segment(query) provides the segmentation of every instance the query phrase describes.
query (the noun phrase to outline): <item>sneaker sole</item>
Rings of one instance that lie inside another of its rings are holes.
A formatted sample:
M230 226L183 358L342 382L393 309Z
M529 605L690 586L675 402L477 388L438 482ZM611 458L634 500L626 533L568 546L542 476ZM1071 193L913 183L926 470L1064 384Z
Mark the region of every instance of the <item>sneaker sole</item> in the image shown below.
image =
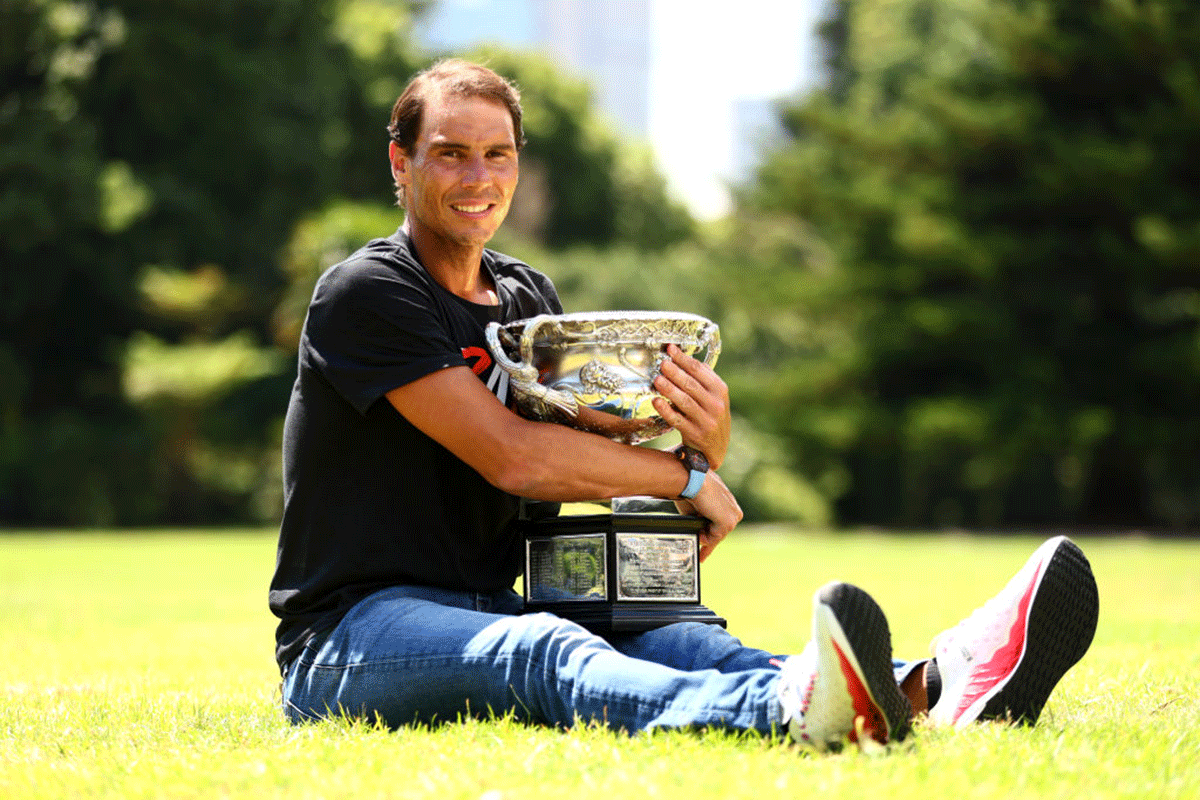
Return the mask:
M1023 650L1016 668L1006 680L993 689L982 708L975 715L965 714L955 722L958 727L976 720L1005 720L1024 725L1035 724L1054 688L1065 673L1084 656L1093 639L1098 619L1099 603L1097 586L1088 560L1078 546L1065 537L1060 537L1036 585L1025 624Z
M902 740L910 730L911 707L895 681L892 660L890 630L884 613L869 594L855 586L843 583L831 583L819 590L814 597L815 612L824 606L832 617L831 636L836 648L841 670L853 699L855 715L863 718L862 732L880 743ZM858 727L849 733L850 741L858 741Z

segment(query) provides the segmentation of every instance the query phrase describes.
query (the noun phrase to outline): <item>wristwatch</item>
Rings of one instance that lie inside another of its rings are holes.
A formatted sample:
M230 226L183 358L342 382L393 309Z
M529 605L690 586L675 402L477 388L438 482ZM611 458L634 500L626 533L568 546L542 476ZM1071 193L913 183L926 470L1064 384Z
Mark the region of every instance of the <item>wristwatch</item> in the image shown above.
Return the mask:
M704 482L706 474L709 469L709 464L705 455L700 451L685 445L675 451L679 459L689 471L689 478L686 486L679 495L680 499L693 499L699 492Z

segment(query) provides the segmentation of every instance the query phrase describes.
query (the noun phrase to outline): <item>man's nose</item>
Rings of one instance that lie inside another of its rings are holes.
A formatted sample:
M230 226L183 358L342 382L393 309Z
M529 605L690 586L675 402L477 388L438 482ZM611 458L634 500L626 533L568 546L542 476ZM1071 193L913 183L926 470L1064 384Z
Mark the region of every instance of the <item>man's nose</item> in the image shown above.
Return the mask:
M464 179L464 183L471 184L478 184L490 182L490 172L483 157L475 157L468 160L465 168Z

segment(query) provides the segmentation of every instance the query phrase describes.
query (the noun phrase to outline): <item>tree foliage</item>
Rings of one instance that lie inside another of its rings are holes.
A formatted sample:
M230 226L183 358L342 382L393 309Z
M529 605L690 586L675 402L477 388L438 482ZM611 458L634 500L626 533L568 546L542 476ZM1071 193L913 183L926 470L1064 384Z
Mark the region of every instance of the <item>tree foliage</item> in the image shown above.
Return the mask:
M1200 427L1194 411L1200 402L1200 118L1200 9L1187 0L1035 2L1031 0L860 0L840 3L828 29L834 78L829 89L785 110L793 141L769 161L743 199L747 213L804 221L830 249L828 263L808 252L779 275L781 284L806 284L801 303L813 336L798 338L773 363L787 368L750 390L762 419L791 438L798 468L833 477L827 487L843 519L895 524L983 524L1055 523L1186 526L1200 522Z
M26 522L129 522L236 518L245 514L244 499L204 484L197 471L204 454L193 445L202 426L247 444L267 440L273 413L230 428L230 417L161 409L129 394L124 380L132 342L153 343L143 354L188 345L162 363L179 368L196 346L230 337L249 347L262 346L266 318L284 286L276 259L297 218L329 198L338 180L340 155L335 147L349 55L329 33L333 3L15 0L0 7L3 83L0 98L0 240L4 262L3 392L0 401L0 513L7 520ZM212 276L224 290L192 314L158 302L142 285L160 275L176 276L176 286L188 286L188 276ZM252 370L220 396L246 389L260 373Z
M119 32L111 18L92 9L11 1L0 6L0 256L0 500L0 514L9 519L52 518L76 521L113 515L108 490L112 484L137 484L147 477L125 458L146 443L119 391L120 347L140 318L130 296L135 273L111 232L125 225L133 209L115 198L116 187L129 173L104 158L101 125L77 112L95 61L118 45Z

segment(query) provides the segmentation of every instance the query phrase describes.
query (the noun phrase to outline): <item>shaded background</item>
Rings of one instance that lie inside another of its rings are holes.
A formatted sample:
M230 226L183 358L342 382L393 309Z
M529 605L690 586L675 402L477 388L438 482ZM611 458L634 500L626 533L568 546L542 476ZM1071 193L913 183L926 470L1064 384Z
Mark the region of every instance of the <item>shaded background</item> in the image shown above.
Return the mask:
M1200 11L1192 0L857 0L829 3L819 21L813 82L770 106L774 136L743 143L756 164L717 215L672 192L645 140L626 134L598 108L597 91L545 47L462 46L455 53L482 59L522 87L529 136L517 204L496 245L549 273L570 309L653 308L698 312L720 322L725 346L718 369L732 387L737 439L723 472L751 517L809 524L995 528L1063 526L1196 530L1200 514ZM409 76L440 54L417 36L441 12L435 3L391 0L0 0L0 525L264 524L280 513L279 439L306 302L317 274L368 240L398 226L385 157L388 111ZM713 107L701 102L672 116L693 137L716 142ZM711 80L712 63L749 84L757 75L728 48L709 51L695 81Z

